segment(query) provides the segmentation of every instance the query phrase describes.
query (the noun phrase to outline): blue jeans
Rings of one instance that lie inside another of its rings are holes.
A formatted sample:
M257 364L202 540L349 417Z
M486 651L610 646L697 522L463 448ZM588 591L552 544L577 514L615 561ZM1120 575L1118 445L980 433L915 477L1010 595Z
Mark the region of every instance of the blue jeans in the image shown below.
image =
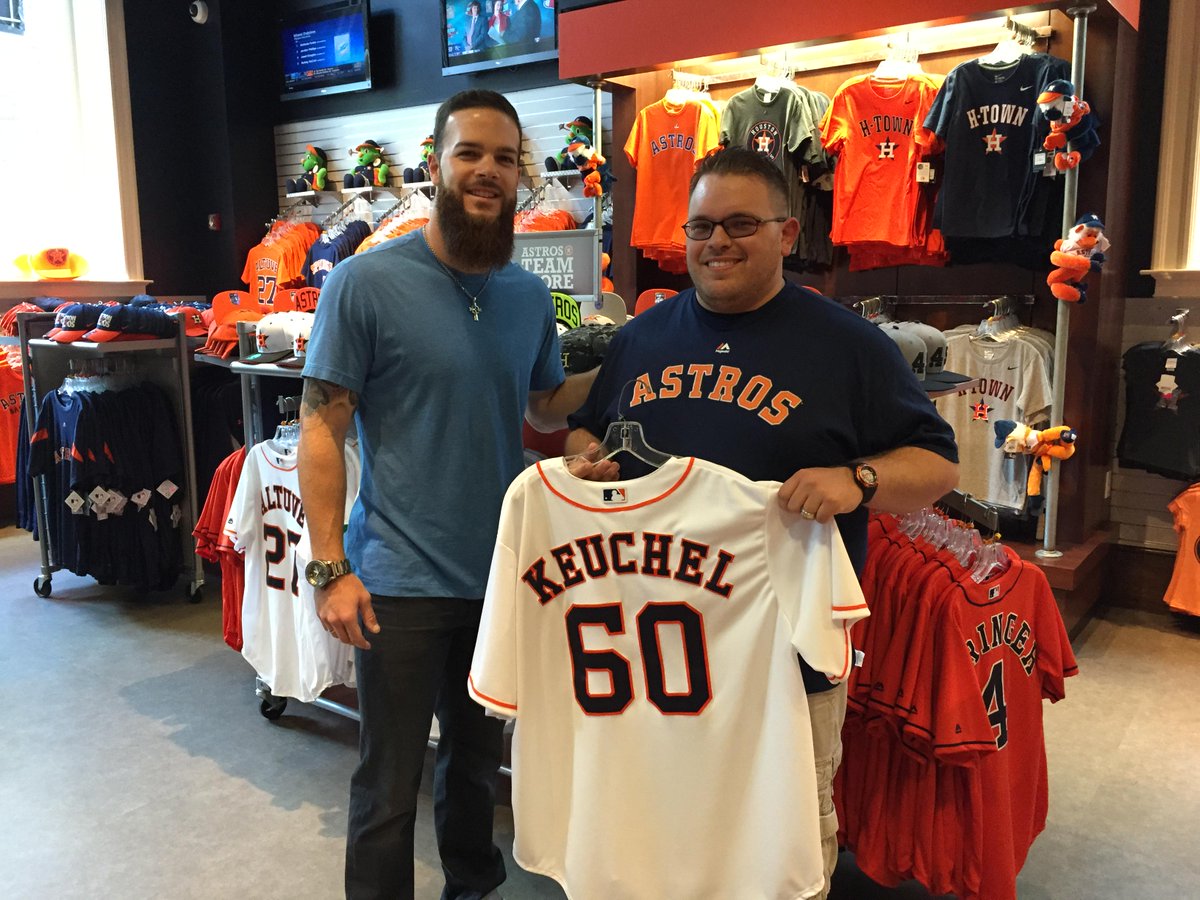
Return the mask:
M435 830L446 884L441 900L478 900L506 879L503 859L492 838L496 774L502 759L503 721L488 716L468 695L466 687L483 601L452 598L403 598L372 595L372 604L382 631L366 636L373 649L356 651L356 673L360 715L360 762L352 777L346 859L346 896L352 900L412 900L414 893L413 863L415 814L431 721L436 712L440 735L435 759L434 790Z

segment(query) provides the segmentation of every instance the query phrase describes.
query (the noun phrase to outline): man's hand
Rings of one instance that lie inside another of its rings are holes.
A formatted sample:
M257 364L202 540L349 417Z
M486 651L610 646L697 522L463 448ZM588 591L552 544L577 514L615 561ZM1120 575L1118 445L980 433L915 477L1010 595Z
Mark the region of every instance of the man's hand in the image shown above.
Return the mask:
M347 574L337 578L326 587L315 589L318 616L326 630L340 641L368 651L371 646L366 640L360 627L359 616L369 632L375 634L381 631L372 608L370 594L355 574Z
M780 488L778 498L781 506L790 511L800 513L804 518L813 519L821 523L828 523L835 515L849 512L861 505L863 495L849 467L799 469Z
M598 456L602 446L596 442L590 442L582 453L567 458L567 466L570 473L576 477L586 480L599 481L614 481L620 478L619 464L613 460L601 458L591 461Z

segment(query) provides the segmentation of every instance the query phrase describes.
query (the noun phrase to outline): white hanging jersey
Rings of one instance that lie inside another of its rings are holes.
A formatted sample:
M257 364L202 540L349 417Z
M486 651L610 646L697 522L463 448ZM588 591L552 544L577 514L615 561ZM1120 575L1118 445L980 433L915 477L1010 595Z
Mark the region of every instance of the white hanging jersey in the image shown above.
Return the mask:
M991 504L1018 509L1024 507L1030 458L1025 455L1010 460L995 444L995 421L1005 419L1033 426L1047 419L1052 399L1052 392L1045 361L1040 351L1025 340L1000 341L974 340L966 333L948 333L946 368L981 380L977 387L935 401L938 411L953 429L959 453L959 489Z
M237 551L245 555L245 587L242 604L243 655L275 695L311 702L332 684L353 684L353 648L328 635L317 616L314 590L304 578L305 559L296 551L308 545L306 523L300 496L296 449L278 449L269 441L254 446L248 453L224 529ZM360 467L357 450L346 445L347 490L346 521L358 492Z
M555 878L574 900L696 899L787 900L815 895L823 883L814 763L807 702L796 653L834 679L846 678L853 663L849 627L868 610L837 529L783 512L777 503L778 482L753 482L724 467L691 458L674 459L642 479L606 483L576 480L559 457L525 469L506 493L468 689L492 713L516 719L513 749L514 856L522 867Z

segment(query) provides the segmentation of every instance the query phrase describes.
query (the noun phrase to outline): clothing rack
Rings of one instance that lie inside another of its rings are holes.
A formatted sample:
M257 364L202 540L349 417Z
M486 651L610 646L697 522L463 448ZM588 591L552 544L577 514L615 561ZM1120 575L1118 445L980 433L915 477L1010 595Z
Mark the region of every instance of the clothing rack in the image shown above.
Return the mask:
M196 553L192 534L198 514L196 507L198 496L190 382L190 350L182 316L177 318L177 336L159 340L57 343L44 337L56 319L54 312L32 312L17 314L24 386L23 408L29 435L34 435L41 398L73 375L94 374L106 366L111 374L136 374L161 387L171 400L184 457L181 461L185 493L182 499L180 528L183 539L183 573L192 575L184 593L189 602L199 602L204 581L203 563ZM33 584L35 595L44 598L51 596L53 572L60 571L63 548L53 546L49 530L49 494L44 475L32 479L41 569Z
M1018 306L1034 306L1036 299L1034 295L1005 295L998 297L993 294L981 294L979 295L873 295L867 296L851 295L840 297L839 302L857 307L860 303L875 300L900 306L913 305L946 306L981 305L985 306L1002 301L1010 302Z

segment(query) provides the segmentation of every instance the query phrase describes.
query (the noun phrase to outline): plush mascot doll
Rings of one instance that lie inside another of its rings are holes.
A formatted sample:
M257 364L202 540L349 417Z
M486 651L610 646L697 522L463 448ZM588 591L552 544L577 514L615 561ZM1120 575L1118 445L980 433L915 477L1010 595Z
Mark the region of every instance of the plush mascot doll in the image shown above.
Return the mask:
M1030 497L1040 497L1043 476L1050 471L1052 459L1064 460L1073 456L1076 448L1077 433L1068 426L1057 426L1042 430L1033 429L1026 425L1009 420L998 420L993 424L996 435L995 446L1008 454L1026 454L1034 457L1027 480L1027 492Z
M1039 108L1050 124L1050 133L1043 142L1043 148L1054 153L1054 166L1061 171L1071 169L1089 158L1100 144L1097 129L1099 124L1097 116L1091 112L1090 105L1074 94L1074 84L1065 80L1056 80L1049 83L1037 99ZM1073 148L1070 152L1064 151L1069 141Z
M356 165L353 171L345 175L343 181L345 188L368 187L382 187L387 185L389 168L384 158L383 148L375 141L369 139L348 152L356 159Z
M547 171L567 170L578 167L575 157L582 149L591 149L593 141L593 122L588 116L579 116L569 123L560 124L559 129L567 132L563 147L556 156L547 157L545 163Z
M1111 245L1103 233L1104 223L1096 214L1085 214L1079 218L1066 237L1055 242L1055 249L1050 256L1051 263L1056 267L1046 278L1052 293L1057 299L1072 302L1086 302L1086 277L1091 272L1099 272L1106 258L1106 253Z
M421 160L416 167L403 169L403 181L407 184L430 181L430 174L428 161L434 150L434 139L432 134L421 142Z
M287 193L297 193L307 191L324 191L327 186L327 155L322 148L312 145L307 145L305 155L300 162L304 173L299 178L287 180Z

